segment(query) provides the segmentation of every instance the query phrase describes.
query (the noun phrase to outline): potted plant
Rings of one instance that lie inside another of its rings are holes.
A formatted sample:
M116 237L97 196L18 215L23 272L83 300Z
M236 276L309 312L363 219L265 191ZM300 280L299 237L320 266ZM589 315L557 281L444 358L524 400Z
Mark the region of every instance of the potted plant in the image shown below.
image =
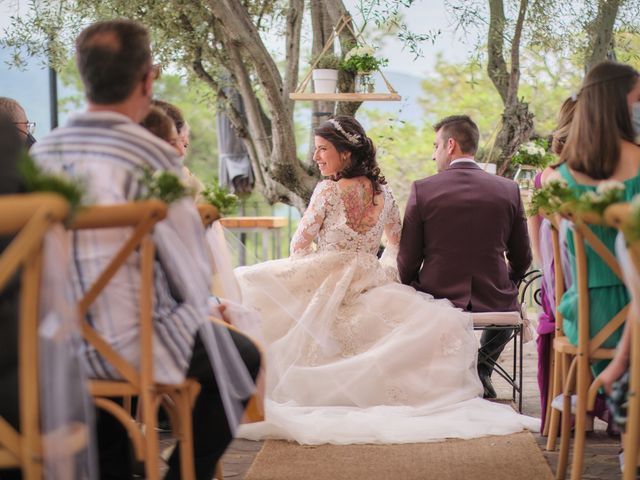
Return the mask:
M537 139L522 144L512 158L511 163L518 167L513 179L519 184L522 189L530 189L533 185L533 181L536 171L543 169L555 159L554 155L548 151L548 142L544 139Z
M338 79L338 70L340 63L340 59L335 55L330 53L322 56L318 59L312 72L312 76L315 93L335 93Z
M374 82L373 73L381 67L387 65L387 59L375 57L375 52L371 47L365 46L355 46L346 54L344 59L341 63L341 68L356 75L355 82L355 93L372 93L374 90Z

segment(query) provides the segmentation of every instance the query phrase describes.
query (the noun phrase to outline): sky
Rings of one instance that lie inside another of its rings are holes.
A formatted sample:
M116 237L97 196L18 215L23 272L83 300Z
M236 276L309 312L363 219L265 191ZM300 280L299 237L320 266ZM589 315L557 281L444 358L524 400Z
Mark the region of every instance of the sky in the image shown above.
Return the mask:
M437 54L442 53L449 61L462 62L469 56L475 40L466 38L459 32L454 31L455 22L451 14L446 11L443 0L418 0L405 12L405 19L413 32L420 33L437 30L441 31L433 43L427 41L422 45L423 56L417 59L394 37L385 40L384 45L380 46L381 55L389 59L389 64L384 72L392 72L421 78L428 74L435 61ZM37 136L41 136L50 129L48 109L48 73L35 61L31 62L27 70L23 72L8 67L5 62L9 53L0 51L0 95L15 98L20 102L26 104L28 113L37 124ZM16 8L25 9L28 3L26 0L0 0L0 32L10 25L9 16L16 12ZM345 4L358 22L358 16L354 7L358 0L346 0ZM414 98L406 98L409 103L414 104ZM407 111L406 101L403 107Z

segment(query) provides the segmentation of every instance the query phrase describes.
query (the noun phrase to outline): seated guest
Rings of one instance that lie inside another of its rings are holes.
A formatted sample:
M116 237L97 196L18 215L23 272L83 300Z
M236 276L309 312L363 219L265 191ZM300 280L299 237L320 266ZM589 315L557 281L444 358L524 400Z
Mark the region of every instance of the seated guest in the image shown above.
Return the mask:
M36 141L33 135L35 128L35 123L28 120L25 110L22 107L16 100L5 97L0 97L0 113L8 117L18 130L20 134L22 141L27 148L30 148Z
M179 144L180 140L174 123L171 118L160 109L156 107L152 106L147 114L140 124L154 135L170 144L180 156L181 149Z
M10 423L14 428L18 428L18 356L17 352L18 326L18 305L20 293L20 280L19 275L15 275L0 292L0 336L3 340L3 346L0 350L0 389L3 393L0 397L0 416ZM17 168L18 161L23 151L22 141L18 132L13 123L13 119L0 110L0 169L2 173L0 177L0 195L20 193L24 192L24 187ZM12 237L0 237L0 254L11 244Z
M187 377L196 378L202 387L193 407L193 429L196 475L198 479L211 479L217 462L230 442L247 400L253 391L252 377L256 377L260 362L258 350L247 338L207 321L210 273L202 225L192 201L179 201L170 206L167 219L156 225L154 236L157 252L154 274L154 374L157 381L174 384ZM175 150L139 125L149 110L155 73L152 65L149 37L145 28L131 20L118 20L92 24L80 34L76 42L77 63L87 96L88 111L71 119L67 126L57 129L36 145L33 153L38 163L49 169L66 172L85 183L88 195L96 204L113 204L133 201L142 188L140 171L143 167L180 173L181 163ZM110 345L130 362L139 364L139 261L132 256L116 274L88 312L93 326ZM82 295L128 237L129 228L74 233L73 273L76 293ZM131 478L127 438L122 428L109 415L101 415L98 420L101 478ZM99 378L113 378L118 374L94 349L86 344L85 351L90 375ZM170 457L167 479L179 478L179 446ZM218 362L209 358L214 354L221 358Z
M178 136L178 141L176 147L183 162L183 175L187 183L197 195L204 190L204 186L200 180L190 170L184 163L184 159L189 148L190 140L190 128L183 115L181 110L174 105L168 102L160 100L153 100L152 104L163 111L174 123Z
M528 223L534 260L540 267L543 274L541 284L541 294L542 312L540 313L537 330L538 335L536 339L538 355L538 373L537 378L540 392L541 410L541 425L544 426L545 422L551 365L550 361L555 328L555 277L551 234L549 222L538 215L534 215L529 218ZM566 140L575 109L575 101L573 97L569 97L563 103L558 114L557 125L553 132L552 143L552 152L559 156ZM536 175L534 183L536 189L540 189L543 181L547 176L554 172L558 165L556 164L548 167Z
M77 344L79 335L75 314L75 306L68 302L66 294L70 286L70 279L66 272L68 247L64 230L59 224L48 229L42 245L43 251L38 310L41 326L37 353L40 360L38 369L40 426L45 433L56 430L71 423L82 424L90 431L92 427L91 403L88 398L82 361L72 347ZM3 343L0 354L0 417L20 432L20 412L25 402L19 398L19 361L18 357L21 285L19 269L0 291L0 337ZM12 118L0 111L0 196L26 193L25 182L17 166L26 153L23 133ZM77 452L62 452L53 457L44 452L43 463L48 478L96 478L88 448ZM1 255L16 237L12 235L0 237L0 253ZM0 478L7 480L21 477L17 470L1 470Z
M594 191L601 182L614 179L625 184L624 197L627 201L640 191L640 148L634 142L635 134L631 114L633 104L640 101L640 80L637 72L630 66L614 62L606 61L595 66L587 74L578 95L574 117L561 156L562 164L547 179L564 179L570 187L579 193ZM587 258L590 320L590 338L594 337L614 315L620 311L629 301L629 295L623 283L593 250L586 249ZM578 340L578 300L577 287L574 282L565 292L558 308L564 318L564 333L574 346ZM592 226L593 233L613 252L617 232L611 228L600 226ZM615 348L622 334L622 326L603 343L604 348ZM575 256L572 233L568 232L568 245L572 274L575 279ZM593 364L594 375L600 374L610 360L602 360Z

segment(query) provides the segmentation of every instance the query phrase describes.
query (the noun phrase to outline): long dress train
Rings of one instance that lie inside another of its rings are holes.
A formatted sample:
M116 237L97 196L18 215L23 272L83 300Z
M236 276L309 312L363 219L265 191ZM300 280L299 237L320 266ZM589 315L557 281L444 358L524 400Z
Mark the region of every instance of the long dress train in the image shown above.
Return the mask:
M477 345L470 314L398 282L395 258L401 230L399 212L391 191L386 186L374 202L359 204L347 190L342 191L338 182L323 181L317 187L292 241L292 257L236 269L244 302L260 312L267 356L266 421L242 426L238 435L247 438L284 438L307 444L332 443L402 443L430 441L452 437L463 438L512 433L527 428L537 430L538 420L516 414L510 407L481 400L482 388L476 372ZM388 244L381 261L376 255L384 231ZM317 238L317 249L313 252L312 241Z

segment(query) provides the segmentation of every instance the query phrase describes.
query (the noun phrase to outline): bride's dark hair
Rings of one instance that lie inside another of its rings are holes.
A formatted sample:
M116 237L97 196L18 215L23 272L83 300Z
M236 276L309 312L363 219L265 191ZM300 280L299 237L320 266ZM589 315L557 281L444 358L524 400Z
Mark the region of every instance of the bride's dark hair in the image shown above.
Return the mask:
M337 116L324 122L314 129L314 135L319 136L330 142L340 153L347 151L351 152L351 161L342 170L331 178L336 181L342 178L352 178L360 176L364 176L371 180L374 194L378 194L382 191L380 185L386 184L385 178L382 174L376 160L376 149L372 141L366 134L362 126L355 118L348 116Z

